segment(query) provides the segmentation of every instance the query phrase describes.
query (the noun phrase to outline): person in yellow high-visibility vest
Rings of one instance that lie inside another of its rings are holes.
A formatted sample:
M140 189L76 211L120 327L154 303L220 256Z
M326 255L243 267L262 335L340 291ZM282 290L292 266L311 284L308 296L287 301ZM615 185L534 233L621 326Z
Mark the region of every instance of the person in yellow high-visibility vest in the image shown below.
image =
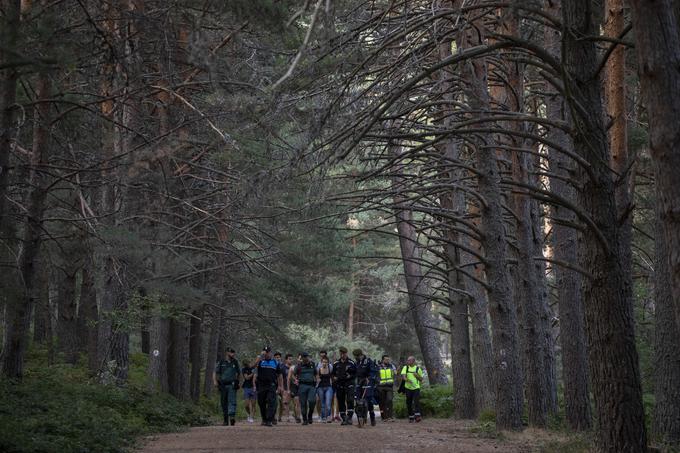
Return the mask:
M396 367L391 363L389 355L383 355L378 370L378 383L377 388L379 403L381 414L381 418L384 422L389 421L394 421L392 414L393 414L393 398L394 386L397 376Z
M410 423L421 421L420 405L419 401L420 395L420 390L423 379L423 369L416 365L415 357L409 355L406 365L402 367L400 375L405 382L406 400L409 419Z

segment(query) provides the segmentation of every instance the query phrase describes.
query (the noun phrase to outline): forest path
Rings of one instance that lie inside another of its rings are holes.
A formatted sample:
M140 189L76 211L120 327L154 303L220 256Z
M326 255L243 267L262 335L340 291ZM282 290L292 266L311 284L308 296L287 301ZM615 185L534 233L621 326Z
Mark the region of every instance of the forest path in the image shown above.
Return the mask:
M525 434L503 436L501 440L470 431L475 423L440 419L426 419L421 424L411 424L401 420L390 423L378 422L377 426L364 428L339 426L339 423L327 424L315 423L310 426L303 426L293 423L280 423L274 427L262 427L257 423L251 424L240 422L235 427L215 426L193 428L186 432L156 435L146 438L142 452L197 452L201 453L239 451L281 452L286 451L329 452L347 452L356 449L373 452L415 451L438 452L482 453L499 452L509 453L542 452L542 440Z

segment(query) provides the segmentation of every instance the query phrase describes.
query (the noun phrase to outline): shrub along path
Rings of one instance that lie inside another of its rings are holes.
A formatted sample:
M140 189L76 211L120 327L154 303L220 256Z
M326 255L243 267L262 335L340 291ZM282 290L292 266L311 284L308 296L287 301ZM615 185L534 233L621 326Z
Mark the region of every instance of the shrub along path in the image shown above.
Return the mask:
M146 437L143 452L200 452L253 451L273 452L292 451L346 452L356 448L366 451L377 452L412 451L478 453L503 452L544 452L544 440L530 439L525 435L492 437L487 433L476 431L476 423L438 419L426 419L415 425L402 420L391 423L378 422L377 426L364 428L339 426L339 423L329 424L314 423L310 426L303 426L293 423L282 423L272 428L240 422L235 427L214 426L192 428L186 432Z

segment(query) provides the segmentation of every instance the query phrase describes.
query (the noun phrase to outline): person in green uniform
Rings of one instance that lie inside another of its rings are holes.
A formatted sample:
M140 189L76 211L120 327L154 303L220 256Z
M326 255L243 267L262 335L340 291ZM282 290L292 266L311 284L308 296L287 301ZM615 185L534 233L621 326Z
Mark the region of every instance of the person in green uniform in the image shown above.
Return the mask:
M225 359L217 362L213 376L213 382L215 386L219 388L221 399L221 404L224 420L224 425L235 425L236 403L236 392L238 388L241 375L241 370L238 362L235 357L235 350L232 348L227 348L225 355Z
M295 382L299 387L300 408L303 421L302 424L305 425L312 424L313 420L313 415L316 399L316 393L317 369L315 364L310 359L309 353L303 351L301 363L295 368Z
M407 360L407 364L402 367L400 375L405 382L406 398L408 414L410 423L421 421L420 403L419 402L421 384L423 380L423 369L416 365L414 356L410 356Z

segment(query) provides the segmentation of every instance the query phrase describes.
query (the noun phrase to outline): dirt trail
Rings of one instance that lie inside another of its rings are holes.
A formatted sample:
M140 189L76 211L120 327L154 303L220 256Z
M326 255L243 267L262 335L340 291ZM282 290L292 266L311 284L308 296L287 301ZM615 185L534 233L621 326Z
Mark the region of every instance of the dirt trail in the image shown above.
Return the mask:
M206 452L253 451L280 453L286 451L326 452L347 452L356 449L371 452L418 451L437 452L483 453L498 452L509 453L540 452L540 445L534 443L528 444L525 436L515 439L511 436L502 440L485 437L470 430L473 424L459 421L437 419L415 424L402 421L384 423L379 421L376 427L341 426L337 423L329 424L314 423L310 426L303 426L293 423L283 423L271 428L242 422L233 427L217 426L193 428L186 432L152 436L146 439L142 452Z

